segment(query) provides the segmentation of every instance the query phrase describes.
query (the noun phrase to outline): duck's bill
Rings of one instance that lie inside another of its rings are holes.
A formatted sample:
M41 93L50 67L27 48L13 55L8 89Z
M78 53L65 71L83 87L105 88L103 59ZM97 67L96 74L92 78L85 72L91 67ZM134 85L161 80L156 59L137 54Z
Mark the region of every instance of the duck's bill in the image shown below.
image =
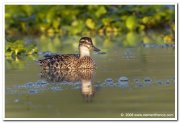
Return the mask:
M97 52L101 51L101 50L97 48L94 46L93 45L93 50Z

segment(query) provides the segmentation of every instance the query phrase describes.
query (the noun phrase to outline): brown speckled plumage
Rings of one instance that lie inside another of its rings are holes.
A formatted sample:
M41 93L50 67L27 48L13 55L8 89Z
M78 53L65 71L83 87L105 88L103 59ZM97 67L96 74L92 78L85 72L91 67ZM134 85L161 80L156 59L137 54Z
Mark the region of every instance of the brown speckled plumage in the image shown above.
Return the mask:
M42 66L43 69L60 70L78 69L88 69L95 68L95 64L93 60L90 56L90 51L92 50L97 51L101 51L93 45L92 40L88 37L84 37L80 39L79 46L80 54L70 54L56 55L43 59L39 60L40 66Z
M83 57L79 59L78 58L77 68L80 69L90 68L94 68L95 67L95 63L93 59L92 58L88 56L85 56Z
M57 70L62 69L75 69L79 58L79 55L77 54L67 54L65 55L57 55L53 56L40 60L39 61L41 65L43 68L44 69L53 69Z

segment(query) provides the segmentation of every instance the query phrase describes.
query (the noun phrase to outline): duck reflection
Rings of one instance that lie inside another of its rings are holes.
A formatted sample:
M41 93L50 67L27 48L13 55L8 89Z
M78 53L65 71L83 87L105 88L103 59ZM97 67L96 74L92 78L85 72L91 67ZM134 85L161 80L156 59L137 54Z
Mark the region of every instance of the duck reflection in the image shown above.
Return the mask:
M85 101L90 102L91 102L93 97L95 93L95 89L93 85L93 82L92 82L95 71L95 69L80 69L78 70L42 70L40 74L42 79L44 79L48 81L49 82L78 82L78 81L81 82L81 92L85 100Z

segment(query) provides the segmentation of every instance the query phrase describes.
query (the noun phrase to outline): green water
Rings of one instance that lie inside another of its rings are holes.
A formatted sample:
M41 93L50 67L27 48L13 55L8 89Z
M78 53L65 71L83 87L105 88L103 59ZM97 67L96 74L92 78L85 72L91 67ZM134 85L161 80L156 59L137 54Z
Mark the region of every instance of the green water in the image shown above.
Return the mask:
M109 51L105 54L93 54L93 58L96 60L97 68L93 73L93 78L88 78L86 82L90 84L90 91L92 87L93 93L89 98L83 96L82 88L82 84L86 84L81 77L78 81L70 82L65 81L61 82L51 82L53 77L48 80L45 78L41 78L41 68L33 61L39 58L37 57L25 58L21 60L12 61L6 58L5 87L6 92L5 97L5 117L8 118L125 118L143 117L137 114L171 114L164 117L175 117L175 86L174 82L175 72L175 50L171 48L116 48L113 50ZM121 83L119 78L129 79ZM38 81L40 85L37 85ZM156 119L158 116L154 116ZM161 118L165 118L160 116L159 116Z

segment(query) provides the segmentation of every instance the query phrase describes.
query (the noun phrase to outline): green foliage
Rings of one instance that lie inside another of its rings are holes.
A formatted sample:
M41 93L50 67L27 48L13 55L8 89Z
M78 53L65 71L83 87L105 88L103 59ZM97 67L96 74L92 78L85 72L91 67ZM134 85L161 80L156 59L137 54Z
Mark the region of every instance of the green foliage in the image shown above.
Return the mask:
M6 41L5 49L5 53L6 57L16 57L22 55L29 55L36 54L38 50L36 46L34 44L26 45L25 46L25 42L21 40L16 40L18 41Z
M98 17L102 17L101 16L107 13L107 11L105 7L106 6L100 6L96 12L95 11L95 15Z
M106 49L112 48L115 46L114 43L125 46L130 47L136 46L141 43L148 44L152 43L161 44L165 43L170 44L174 44L175 20L175 6L171 5L5 5L5 28L6 40L10 38L11 41L6 41L6 45L5 49L6 57L12 56L15 57L25 55L23 56L29 55L36 54L37 51L46 51L57 52L59 48L63 49L65 46L67 50L68 49L77 48L77 42L81 36L100 36L102 40L101 40L99 45ZM37 42L33 44L26 44L24 40L17 40L23 36L31 35L35 37L39 37ZM63 37L68 37L68 39L63 39Z
M95 24L93 20L89 18L86 20L86 23L87 27L91 29L95 29Z
M135 30L137 27L138 23L137 22L137 18L134 16L129 16L126 20L126 27L131 31Z
M38 31L38 34L44 33L48 35L53 35L58 32L61 35L70 34L68 35L81 34L85 31L88 32L94 31L97 32L102 29L106 30L106 27L109 26L113 28L116 28L122 31L126 31L128 30L132 31L137 29L141 31L141 30L154 29L163 29L161 28L167 29L167 26L172 30L174 24L174 20L175 16L174 6L170 5L149 5L145 6L145 5L141 6L135 5L113 5L115 6L109 5L78 5L74 6L70 5L5 5L5 26L7 34L15 34L19 33L30 34L36 34Z

